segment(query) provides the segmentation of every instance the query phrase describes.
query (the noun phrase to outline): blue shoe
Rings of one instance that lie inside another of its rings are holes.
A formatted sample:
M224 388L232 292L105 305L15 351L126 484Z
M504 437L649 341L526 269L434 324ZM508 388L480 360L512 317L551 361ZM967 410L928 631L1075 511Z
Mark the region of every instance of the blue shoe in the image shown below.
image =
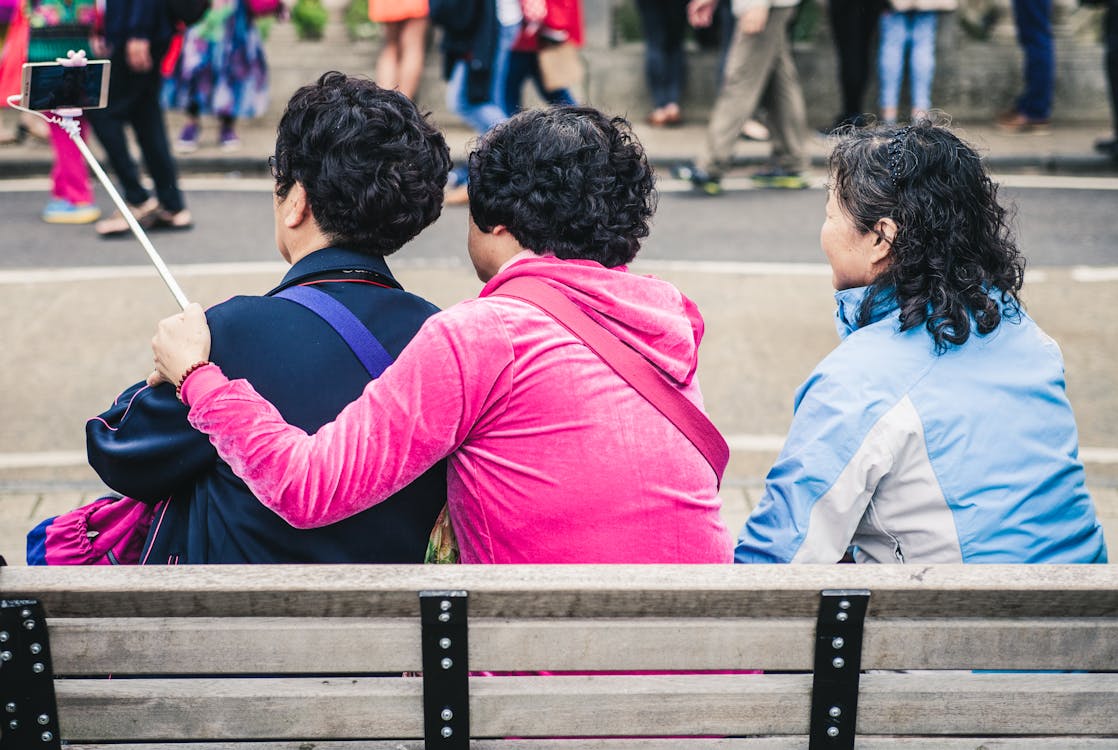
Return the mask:
M42 213L42 218L45 222L55 224L88 224L97 221L101 215L100 209L95 205L88 203L80 204L72 203L63 199L52 199L46 206Z

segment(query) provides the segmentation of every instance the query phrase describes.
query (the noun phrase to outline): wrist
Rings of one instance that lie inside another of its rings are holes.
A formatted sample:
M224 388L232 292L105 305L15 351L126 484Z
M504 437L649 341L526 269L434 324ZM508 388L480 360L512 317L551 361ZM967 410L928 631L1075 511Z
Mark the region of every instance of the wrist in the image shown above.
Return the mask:
M187 379L196 371L213 363L207 360L200 360L186 368L180 377L175 387L177 397L181 400L183 399L182 390Z

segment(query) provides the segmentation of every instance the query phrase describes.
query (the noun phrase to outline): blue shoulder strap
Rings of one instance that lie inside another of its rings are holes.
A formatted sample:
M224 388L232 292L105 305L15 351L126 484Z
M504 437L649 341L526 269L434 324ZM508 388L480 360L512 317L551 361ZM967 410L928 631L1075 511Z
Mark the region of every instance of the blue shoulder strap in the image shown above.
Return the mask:
M370 377L376 379L395 360L363 323L344 305L328 294L311 286L293 286L282 290L272 296L287 299L305 307L318 315L334 328L351 349L369 373Z

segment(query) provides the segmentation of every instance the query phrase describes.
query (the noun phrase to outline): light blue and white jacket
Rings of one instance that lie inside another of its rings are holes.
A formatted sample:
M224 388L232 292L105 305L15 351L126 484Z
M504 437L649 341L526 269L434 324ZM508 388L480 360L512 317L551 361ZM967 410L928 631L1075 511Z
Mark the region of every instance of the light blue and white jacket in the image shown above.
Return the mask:
M1108 552L1085 482L1074 415L1066 397L1063 360L1058 346L1022 311L1009 310L996 330L982 337L973 332L964 344L936 355L933 340L923 325L901 333L897 301L891 296L876 307L868 325L858 329L855 320L867 287L837 292L837 323L842 343L821 362L796 394L793 420L785 446L767 478L764 496L746 523L734 554L738 563L835 563L852 546L857 562L899 563L1106 563Z

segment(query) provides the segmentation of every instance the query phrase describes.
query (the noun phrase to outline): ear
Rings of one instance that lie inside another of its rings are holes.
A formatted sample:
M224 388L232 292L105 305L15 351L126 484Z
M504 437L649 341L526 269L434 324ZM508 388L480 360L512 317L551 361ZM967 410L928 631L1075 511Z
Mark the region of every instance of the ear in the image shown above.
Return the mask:
M280 207L283 214L283 224L290 229L296 229L312 217L307 200L305 189L300 182L295 182L292 186Z
M871 247L868 258L875 268L888 264L892 251L893 242L897 234L898 228L894 220L886 217L878 220L873 229L876 238Z

